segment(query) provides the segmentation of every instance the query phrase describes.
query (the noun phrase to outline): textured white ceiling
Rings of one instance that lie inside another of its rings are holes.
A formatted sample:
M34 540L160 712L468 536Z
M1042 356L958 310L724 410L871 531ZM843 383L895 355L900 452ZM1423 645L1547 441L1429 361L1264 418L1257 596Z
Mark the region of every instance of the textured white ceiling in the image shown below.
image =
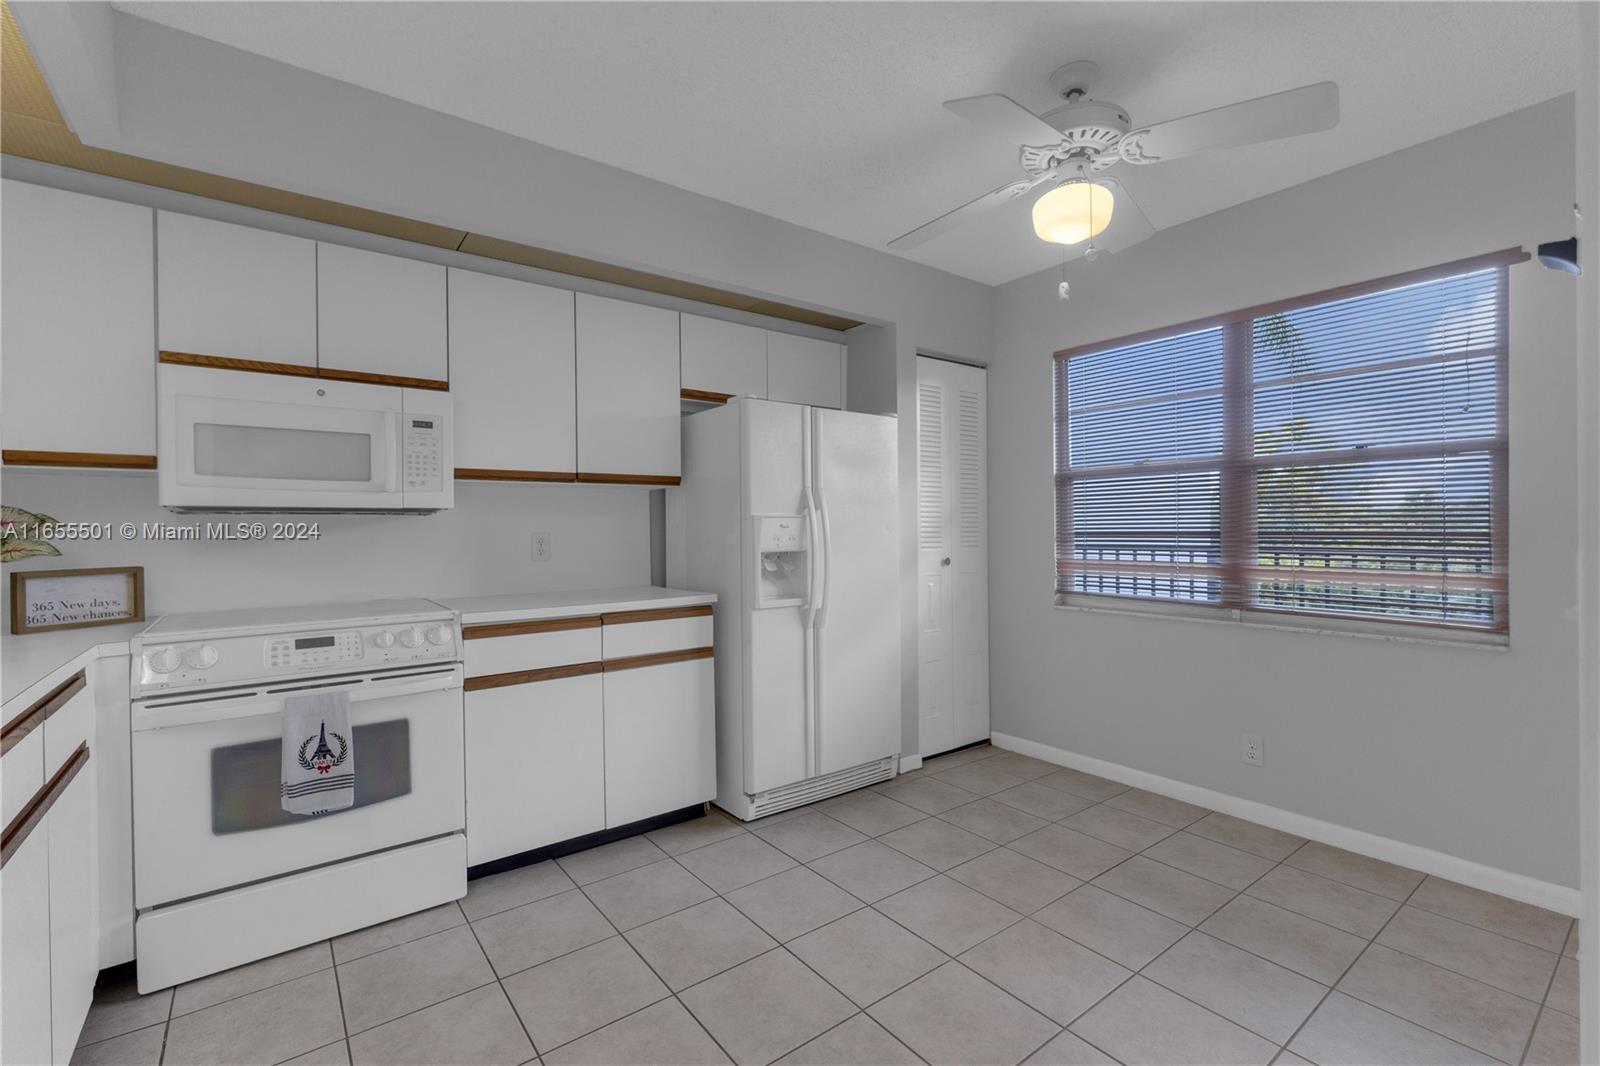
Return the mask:
M268 3L247 2L128 2L116 6L132 14L878 249L898 234L1019 175L1013 147L989 139L939 107L943 99L1002 91L1039 112L1053 105L1044 80L1062 61L1093 58L1105 72L1095 97L1121 103L1137 124L1146 124L1329 78L1341 84L1343 122L1328 133L1116 172L1158 228L1170 226L1571 91L1576 86L1576 3L1529 3ZM1059 254L1034 238L1021 200L905 256L992 285L1057 263ZM1524 166L1535 160L1484 160L1486 166Z

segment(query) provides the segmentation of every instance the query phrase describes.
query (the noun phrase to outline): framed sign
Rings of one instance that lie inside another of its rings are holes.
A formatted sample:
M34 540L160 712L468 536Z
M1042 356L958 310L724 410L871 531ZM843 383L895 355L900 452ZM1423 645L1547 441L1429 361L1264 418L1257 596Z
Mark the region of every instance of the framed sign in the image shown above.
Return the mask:
M144 621L143 567L133 566L56 570L14 571L11 575L11 609L10 630L14 635L65 629Z

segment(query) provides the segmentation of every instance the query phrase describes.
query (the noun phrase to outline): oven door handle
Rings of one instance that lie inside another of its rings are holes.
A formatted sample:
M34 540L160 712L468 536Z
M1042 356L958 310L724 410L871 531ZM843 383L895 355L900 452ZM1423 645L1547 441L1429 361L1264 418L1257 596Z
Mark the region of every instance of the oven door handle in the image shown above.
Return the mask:
M282 683L266 685L227 698L205 698L159 697L134 703L131 710L132 730L137 732L281 714L286 697L307 692L348 691L353 705L438 691L462 691L464 668L456 664L445 669L370 678L354 682L340 682L326 685Z

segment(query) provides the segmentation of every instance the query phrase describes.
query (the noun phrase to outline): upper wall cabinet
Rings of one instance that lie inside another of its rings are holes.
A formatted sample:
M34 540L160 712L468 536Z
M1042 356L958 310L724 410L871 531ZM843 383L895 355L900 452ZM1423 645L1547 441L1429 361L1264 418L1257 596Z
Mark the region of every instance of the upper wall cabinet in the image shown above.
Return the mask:
M0 390L0 438L8 462L62 462L75 452L84 465L153 466L155 448L153 230L152 209L9 180L3 182L3 305L0 309L0 349L3 353L4 390Z
M579 480L644 484L676 484L680 474L680 409L679 312L581 293L576 296L577 374L577 451Z
M446 316L446 269L439 265L319 242L317 248L318 367L322 376L378 377L401 380L395 384L441 386L449 379Z
M157 213L157 250L158 348L164 352L312 367L317 365L317 243L303 238L162 211Z
M735 396L767 397L767 333L763 329L738 323L688 314L681 314L681 386L686 393L697 394L686 398L713 399Z
M451 268L448 273L449 340L452 395L456 412L455 457L457 476L514 480L573 481L576 471L574 294L570 291Z
M843 408L843 384L844 348L841 344L788 334L767 331L768 368L768 399L833 408Z

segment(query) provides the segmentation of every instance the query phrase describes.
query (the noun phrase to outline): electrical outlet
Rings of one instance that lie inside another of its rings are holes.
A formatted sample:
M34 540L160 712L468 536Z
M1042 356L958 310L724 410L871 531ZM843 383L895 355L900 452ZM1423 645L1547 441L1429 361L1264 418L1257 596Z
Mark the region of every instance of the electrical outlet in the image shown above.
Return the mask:
M1245 763L1258 766L1264 763L1262 737L1258 734L1243 734L1243 759Z
M544 562L549 561L551 554L551 538L549 532L533 532L532 537L532 557L535 562Z

